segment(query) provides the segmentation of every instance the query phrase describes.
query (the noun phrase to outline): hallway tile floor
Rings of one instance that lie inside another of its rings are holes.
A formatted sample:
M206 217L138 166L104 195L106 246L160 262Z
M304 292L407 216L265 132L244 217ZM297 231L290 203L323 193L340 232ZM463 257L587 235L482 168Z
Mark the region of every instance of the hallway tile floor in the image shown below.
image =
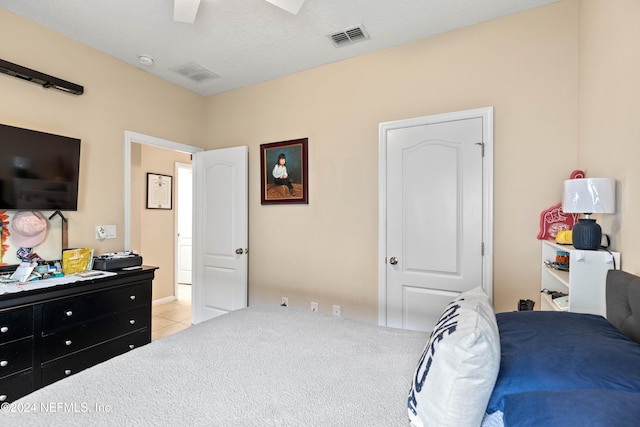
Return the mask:
M185 329L191 326L191 286L178 284L178 299L174 301L152 307L152 341L168 336Z

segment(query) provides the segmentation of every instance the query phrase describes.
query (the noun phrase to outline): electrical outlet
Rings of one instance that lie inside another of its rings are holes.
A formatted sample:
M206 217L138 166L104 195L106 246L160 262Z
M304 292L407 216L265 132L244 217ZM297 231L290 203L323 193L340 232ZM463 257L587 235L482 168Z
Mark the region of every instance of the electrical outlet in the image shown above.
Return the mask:
M281 306L286 307L288 307L288 298L286 297L282 297Z
M334 316L341 316L341 307L338 305L333 305L333 309L332 312Z
M318 303L316 302L311 302L310 307L312 312L317 312L318 310Z
M114 239L117 237L116 230L116 226L114 225L104 225L102 226L97 226L95 227L96 239L100 240L109 239Z

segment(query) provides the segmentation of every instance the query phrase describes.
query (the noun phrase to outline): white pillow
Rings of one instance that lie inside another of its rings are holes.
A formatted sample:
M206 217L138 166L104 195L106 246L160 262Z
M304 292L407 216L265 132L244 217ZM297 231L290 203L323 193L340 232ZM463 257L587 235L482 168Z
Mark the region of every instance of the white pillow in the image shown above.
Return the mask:
M480 286L461 294L447 306L432 333L415 371L408 400L408 413L412 426L462 427L469 426L480 427L497 377L500 363L500 340L495 315L488 296Z

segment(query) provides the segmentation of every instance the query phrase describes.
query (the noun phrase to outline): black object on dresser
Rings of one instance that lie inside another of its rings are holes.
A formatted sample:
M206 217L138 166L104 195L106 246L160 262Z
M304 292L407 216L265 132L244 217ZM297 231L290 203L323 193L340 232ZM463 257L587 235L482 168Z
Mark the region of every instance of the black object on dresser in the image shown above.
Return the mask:
M147 343L151 342L151 302L152 282L156 268L144 266L140 269L120 272L113 276L60 285L42 289L0 295L0 402L10 402L44 386Z

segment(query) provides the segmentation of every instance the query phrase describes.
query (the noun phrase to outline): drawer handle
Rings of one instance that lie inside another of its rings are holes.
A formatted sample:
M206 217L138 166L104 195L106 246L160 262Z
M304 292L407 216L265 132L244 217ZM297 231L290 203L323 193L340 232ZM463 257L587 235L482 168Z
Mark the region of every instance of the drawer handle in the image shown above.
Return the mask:
M69 369L66 369L64 372L64 374L68 376L69 375L73 372Z
M3 360L1 361L0 362L0 367L6 367L8 365L8 361L4 360Z
M6 326L2 326L0 329L1 334L2 333L5 333L9 331L9 328Z
M67 317L71 317L73 314L74 313L70 310L69 310L65 312L65 314Z
M0 402L2 402L6 401L6 400L8 396L6 395L0 395Z
M132 326L133 325L137 322L133 319L130 319L129 322Z
M66 346L70 346L72 343L72 341L70 340L66 340L65 343Z
M136 298L136 296L134 295L130 295L130 299L133 300L137 299Z
M135 347L135 345L131 344L129 345L129 349L134 349Z

